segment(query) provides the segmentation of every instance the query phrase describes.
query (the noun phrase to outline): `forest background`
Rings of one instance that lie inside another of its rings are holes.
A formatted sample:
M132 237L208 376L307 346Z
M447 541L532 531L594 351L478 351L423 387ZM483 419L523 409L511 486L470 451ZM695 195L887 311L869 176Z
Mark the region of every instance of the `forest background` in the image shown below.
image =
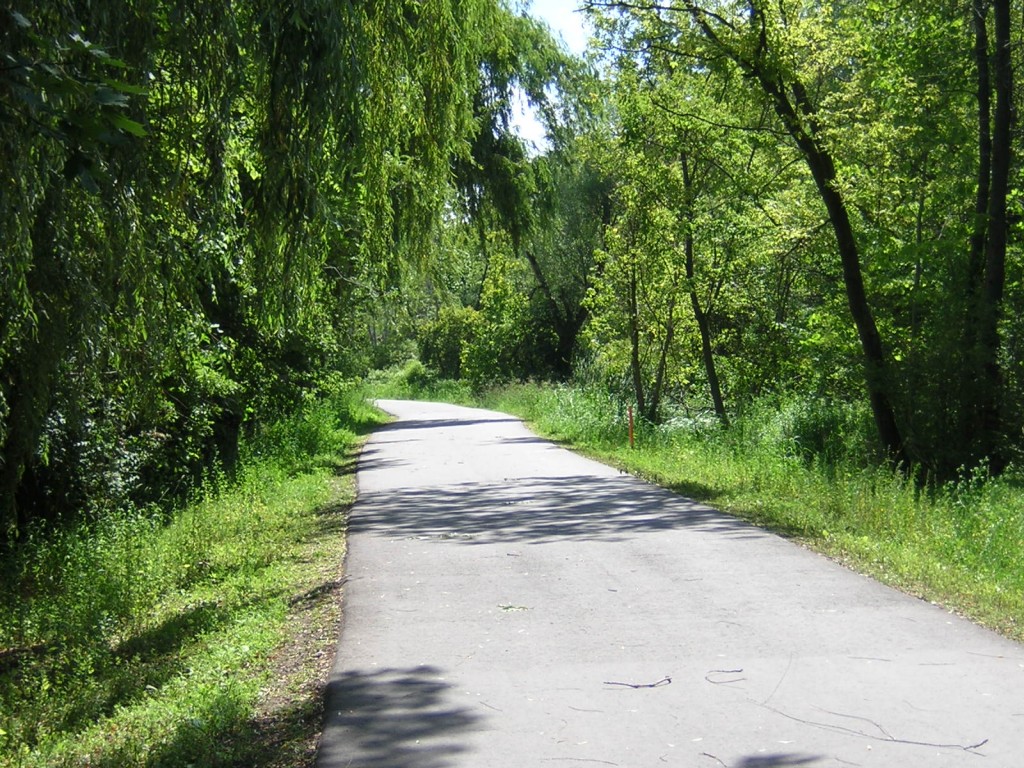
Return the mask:
M317 0L44 2L5 12L0 22L0 513L6 606L66 592L56 545L68 531L114 531L122 523L159 530L181 519L183 504L246 479L246 466L281 447L302 453L303 436L280 426L344 400L353 384L391 365L423 386L449 379L477 393L512 382L558 382L623 431L630 406L646 435L684 434L709 444L774 446L792 470L813 468L832 480L858 472L905 485L916 498L970 490L989 483L1016 490L1024 446L1024 349L1019 122L1024 5L1016 0L581 2L596 34L584 58L571 55L524 9L493 0L432 0L361 4ZM1021 506L979 509L959 502L960 525L1011 561L1024 542ZM0 670L24 674L26 659L51 646L35 613L21 606L4 618ZM102 605L74 625L109 645L129 631ZM528 145L514 130L516 104L526 99L547 134L542 147ZM211 567L198 555L174 578L191 584Z

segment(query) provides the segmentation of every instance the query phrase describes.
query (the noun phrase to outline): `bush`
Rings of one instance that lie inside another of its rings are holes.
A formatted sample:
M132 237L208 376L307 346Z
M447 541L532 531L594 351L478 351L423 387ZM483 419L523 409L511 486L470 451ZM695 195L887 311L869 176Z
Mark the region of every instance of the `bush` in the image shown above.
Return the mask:
M436 372L442 378L458 380L462 377L462 358L464 350L476 340L481 321L480 313L470 307L446 307L441 308L436 319L426 323L421 327L418 336L420 360Z
M861 467L872 465L877 457L875 435L869 411L862 405L843 402L829 398L811 397L794 397L780 402L774 398L763 398L750 404L744 409L735 423L734 438L756 445L771 452L802 459L806 462L832 467L845 464Z
M462 381L440 378L418 360L411 360L401 366L371 372L364 380L363 387L365 394L368 398L382 398L435 400L456 403L470 403L471 394L467 384Z

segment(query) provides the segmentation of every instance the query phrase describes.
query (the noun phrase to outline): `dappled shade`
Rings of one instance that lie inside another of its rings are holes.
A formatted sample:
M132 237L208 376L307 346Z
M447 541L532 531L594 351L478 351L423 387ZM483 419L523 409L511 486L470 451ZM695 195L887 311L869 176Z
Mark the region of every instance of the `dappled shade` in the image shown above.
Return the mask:
M438 538L467 543L491 543L496 541L537 543L574 538L611 541L644 532L692 527L733 536L764 536L763 532L737 519L629 477L604 479L583 476L558 478L541 477L511 478L500 484L468 482L445 490L444 496L429 488L410 488L364 499L351 522L351 531L402 537ZM371 453L368 463L376 461Z
M329 727L319 751L319 765L350 765L362 768L441 768L453 763L448 759L466 750L457 738L461 732L474 728L480 720L479 716L465 708L451 705L446 696L452 686L445 682L443 672L435 667L421 666L407 669L353 670L336 676L329 683L326 694L326 716Z

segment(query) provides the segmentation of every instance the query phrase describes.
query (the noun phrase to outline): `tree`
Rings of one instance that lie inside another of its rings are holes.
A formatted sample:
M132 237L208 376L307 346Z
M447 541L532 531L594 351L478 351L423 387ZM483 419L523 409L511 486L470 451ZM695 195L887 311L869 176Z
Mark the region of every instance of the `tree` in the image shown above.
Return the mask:
M547 367L557 377L566 378L571 374L577 340L588 319L589 313L585 298L596 276L594 253L603 246L604 229L612 222L612 182L610 174L594 161L584 139L559 142L548 154L533 159L537 176L542 180L533 203L538 224L531 229L524 253L539 290L537 315L552 328L557 339Z
M779 50L779 38L783 36L787 19L770 18L760 3L750 2L745 25L742 21L728 22L706 8L690 3L685 3L685 9L713 50L727 57L764 91L784 127L803 155L828 215L836 240L850 313L859 336L864 359L867 390L879 437L892 461L906 465L910 459L895 415L888 358L866 293L862 271L860 250L847 203L839 186L836 162L818 117L819 109L801 76L792 66L785 52Z
M479 128L473 139L470 155L454 166L465 212L475 226L482 260L481 285L487 278L492 253L488 250L494 229L507 233L514 258L524 261L536 281L533 302L535 323L552 325L557 341L551 349L537 349L532 357L539 368L524 373L565 377L570 373L574 343L586 316L582 304L596 231L592 216L606 205L602 181L582 159L572 134L585 116L580 107L580 91L592 78L582 63L561 49L542 22L506 11L492 30L492 45L485 57L474 105ZM554 146L545 156L533 155L511 128L511 117L517 95L524 96L546 125ZM569 222L570 208L579 218ZM548 343L548 333L538 337Z
M881 444L890 460L905 467L912 460L943 476L987 457L994 471L1006 462L1000 448L1007 433L1004 373L1007 346L999 335L1005 320L1006 255L1009 247L1006 199L1013 200L1012 132L1013 61L1007 9L983 1L972 5L968 16L958 3L808 3L796 0L770 4L752 1L720 3L588 2L602 23L617 65L641 63L660 84L673 73L684 73L701 93L741 102L758 98L770 114L753 109L734 110L728 119L696 114L764 147L781 136L797 151L832 235L846 311L857 338L865 388ZM829 270L805 261L803 275L825 277L793 307L821 328L836 328ZM756 205L777 228L779 187L758 193ZM997 44L987 38L990 17L1001 31ZM816 235L795 240L804 247L821 239ZM777 151L778 172L785 167L786 151ZM999 86L988 78L997 68L1001 73ZM950 366L960 387L949 387ZM770 250L792 254L781 242ZM679 109L692 116L701 110Z
M1003 447L1002 400L1003 375L1000 360L1001 345L999 329L1004 293L1009 226L1007 208L1012 164L1013 74L1010 10L1009 0L974 0L971 7L975 37L974 55L977 79L978 129L978 166L974 224L967 267L968 314L965 322L964 345L969 361L965 369L961 418L966 440L973 448L973 459L987 459L990 470L1000 473L1008 461ZM990 12L994 22L995 39L990 46L988 27Z
M330 368L343 365L352 317L397 280L398 264L419 258L445 215L452 157L462 157L474 129L472 101L484 50L485 32L504 11L494 0L344 4L315 0L288 4L249 0L228 7L199 2L147 3L101 1L78 5L46 1L24 14L6 12L0 31L6 58L0 76L0 165L6 173L2 196L0 353L0 528L9 533L33 520L157 499L180 492L218 462L231 467L241 433L279 415L316 391Z

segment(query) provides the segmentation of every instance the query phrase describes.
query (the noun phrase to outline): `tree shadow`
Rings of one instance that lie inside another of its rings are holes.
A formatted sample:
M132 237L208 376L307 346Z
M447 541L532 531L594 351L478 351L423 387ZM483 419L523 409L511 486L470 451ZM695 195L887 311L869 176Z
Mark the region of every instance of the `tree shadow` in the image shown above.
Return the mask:
M380 468L392 468L407 465L409 462L400 459L382 458L379 456L380 450L368 447L359 457L356 464L356 473L361 472L368 471Z
M446 696L453 687L443 680L441 670L430 665L412 668L365 671L348 671L333 677L327 686L324 733L319 748L317 764L323 768L346 765L368 768L441 768L452 764L452 758L467 749L454 738L460 733L474 728L481 717L465 707L453 706Z
M821 756L778 753L774 754L751 756L743 758L731 768L792 768L798 766L812 766L826 759Z
M515 423L520 424L522 420L512 417L499 417L493 418L470 418L462 419L458 418L440 419L406 420L395 421L382 426L375 432L404 431L408 430L429 429L475 426L485 424Z
M0 672L0 697L7 693L18 696L17 690L28 679L61 679L75 695L63 698L57 706L50 707L48 728L55 733L72 733L121 708L131 706L182 673L185 666L183 651L205 633L214 632L230 620L231 612L213 603L201 603L170 616L155 626L134 634L114 647L99 638L82 638L72 647L57 644L24 659L26 670L15 664ZM89 674L79 673L69 662L87 659Z
M474 543L519 541L540 542L571 538L620 540L642 532L692 528L735 536L754 537L765 535L762 528L694 501L690 496L713 502L717 491L699 483L678 482L665 489L620 470L621 476L548 476L542 467L536 477L512 478L500 483L466 482L456 486L408 488L361 496L353 511L349 530L401 537L439 537ZM523 424L520 419L495 413L494 417L471 414L464 418L398 420L383 426L377 433L386 433L385 443L420 441L415 430L452 428L506 423ZM389 459L385 449L370 444L359 457L358 472L399 468L410 463L409 459ZM528 434L506 435L498 431L486 444L515 449L542 446L561 451L558 442ZM798 536L803 532L772 529L784 536Z
M755 755L741 759L729 768L793 768L804 765L822 765L825 758L818 755L802 755L778 753L774 755Z
M585 476L516 478L497 483L466 483L438 488L407 488L363 496L356 504L350 522L350 532L410 538L447 538L471 544L517 541L539 543L570 539L618 541L643 532L657 532L687 528L739 537L760 537L765 532L743 521L629 476L607 477Z
M664 487L676 494L688 498L710 502L721 496L721 492L705 484L696 481L686 480L679 480L666 484Z
M231 617L230 611L216 603L207 602L197 604L170 616L158 625L130 636L117 646L116 655L126 660L130 659L143 664L150 664L165 659L172 659L176 661L183 647L204 633L213 631L227 623Z

